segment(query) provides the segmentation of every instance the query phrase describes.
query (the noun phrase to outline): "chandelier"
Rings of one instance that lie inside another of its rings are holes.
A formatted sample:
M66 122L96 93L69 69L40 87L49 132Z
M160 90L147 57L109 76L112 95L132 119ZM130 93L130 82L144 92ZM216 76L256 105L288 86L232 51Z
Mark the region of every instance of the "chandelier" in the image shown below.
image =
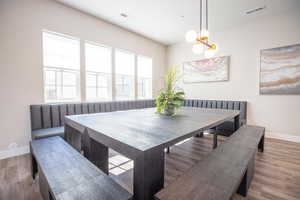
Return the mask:
M217 45L209 41L208 21L208 0L206 0L205 5L205 13L201 12L203 11L203 0L200 0L200 31L198 32L194 31L196 30L191 30L186 33L185 37L186 41L190 43L194 43L192 50L194 54L202 54L204 51L204 56L208 58L214 56L217 50ZM202 27L202 15L204 16L205 14L205 28Z

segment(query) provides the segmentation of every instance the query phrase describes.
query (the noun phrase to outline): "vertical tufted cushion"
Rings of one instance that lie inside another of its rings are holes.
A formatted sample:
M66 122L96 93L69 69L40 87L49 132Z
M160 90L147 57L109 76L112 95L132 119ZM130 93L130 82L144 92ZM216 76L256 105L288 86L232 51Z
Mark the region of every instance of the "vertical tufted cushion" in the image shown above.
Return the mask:
M240 102L238 101L234 101L234 110L240 110Z
M42 105L42 118L43 128L51 128L52 124L51 121L51 106L47 104L48 105Z
M242 119L246 121L247 117L246 115L247 113L247 102L240 102L240 119Z
M185 99L183 105L184 106L188 106L188 100Z
M219 109L222 109L222 101L217 101L217 107L215 108Z
M106 104L104 103L99 103L100 111L101 112L106 112Z
M95 103L94 105L95 113L100 113L100 103Z
M129 105L127 101L121 101L123 109L124 110L128 110L129 109Z
M193 107L197 107L198 101L194 99L192 101L192 105Z
M121 109L119 110L125 110L126 108L125 101L119 101L119 106L117 106Z
M211 108L216 109L217 107L217 101L213 100L212 99L212 103Z
M132 101L134 106L134 109L138 109L139 107L139 101Z
M52 126L50 127L59 127L60 125L60 116L59 109L59 105L57 105L53 104L52 106L51 104L51 110Z
M129 101L129 109L134 109L134 102L133 101Z
M119 102L120 103L119 101L115 101L114 104L115 102L115 109L116 111L120 111L121 109Z
M82 114L88 114L88 104L86 103L82 103Z
M75 113L73 113L77 115L82 114L82 106L79 102L78 104L73 105L75 106Z
M89 103L87 104L88 106L88 113L95 113L95 103Z
M107 112L111 112L111 106L110 102L106 102L105 105L105 111Z
M41 129L42 127L42 118L41 109L41 105L32 105L30 106L31 122L31 128L32 130Z
M202 102L202 106L203 108L207 108L207 100L203 100Z
M232 101L228 101L228 105L227 108L231 110L235 109L234 108L234 102Z
M151 107L156 107L155 100L151 100Z
M74 115L75 113L75 104L68 104L67 107L67 114L70 115Z
M228 107L227 108L228 102L227 101L223 101L222 104L222 109L227 109Z
M64 126L65 119L64 119L67 114L67 105L66 104L62 104L59 106L60 112L60 122L61 124L59 125Z
M205 107L209 108L212 108L212 101L210 100L207 101L207 106Z
M110 112L116 111L115 110L115 106L114 102L109 102L110 108Z
M146 104L146 100L143 100L142 103L142 108L147 108Z
M203 101L201 100L197 100L197 107L200 107L201 108L203 104Z

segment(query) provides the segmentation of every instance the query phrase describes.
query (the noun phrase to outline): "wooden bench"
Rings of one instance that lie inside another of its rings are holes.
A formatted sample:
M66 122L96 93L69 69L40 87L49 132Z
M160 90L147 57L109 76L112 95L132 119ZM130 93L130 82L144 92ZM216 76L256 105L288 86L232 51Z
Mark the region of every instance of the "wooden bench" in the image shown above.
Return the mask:
M127 200L132 198L132 195L119 185L111 178L108 175L101 171L68 144L59 136L58 136L32 141L30 144L30 148L32 157L32 167L33 179L38 171L39 177L39 185L41 194L44 200L75 200L79 199L98 200Z
M258 147L260 151L264 151L264 136L265 128L245 125L239 129L227 140L187 172L176 180L176 181L160 191L154 196L158 200L187 200L185 199L194 200L229 200L236 192L246 197L254 173L255 157Z

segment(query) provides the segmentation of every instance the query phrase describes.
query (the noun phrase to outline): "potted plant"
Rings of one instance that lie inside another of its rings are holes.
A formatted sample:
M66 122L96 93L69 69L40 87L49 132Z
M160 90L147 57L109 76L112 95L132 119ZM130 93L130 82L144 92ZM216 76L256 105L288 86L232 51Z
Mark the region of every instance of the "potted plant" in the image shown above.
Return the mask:
M157 97L155 102L156 104L156 113L163 114L169 116L173 116L176 114L176 110L180 108L182 105L184 101L184 95L185 93L177 87L176 88L176 84L178 80L178 72L176 68L173 68L166 74L165 79L165 83L166 85L164 89L160 91L159 95Z

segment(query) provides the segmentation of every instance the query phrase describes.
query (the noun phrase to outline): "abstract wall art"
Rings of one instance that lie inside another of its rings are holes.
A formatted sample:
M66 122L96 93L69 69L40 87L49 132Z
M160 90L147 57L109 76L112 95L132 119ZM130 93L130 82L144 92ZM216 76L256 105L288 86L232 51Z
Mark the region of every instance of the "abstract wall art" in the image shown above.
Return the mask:
M203 60L184 62L183 65L183 82L186 83L193 83L206 82L225 81L229 80L229 69L230 57L228 56L222 56L224 57L220 57L205 59L201 59Z
M300 94L300 44L296 44L298 45L293 45L276 48L261 50L260 55L261 53L260 74L260 94Z

